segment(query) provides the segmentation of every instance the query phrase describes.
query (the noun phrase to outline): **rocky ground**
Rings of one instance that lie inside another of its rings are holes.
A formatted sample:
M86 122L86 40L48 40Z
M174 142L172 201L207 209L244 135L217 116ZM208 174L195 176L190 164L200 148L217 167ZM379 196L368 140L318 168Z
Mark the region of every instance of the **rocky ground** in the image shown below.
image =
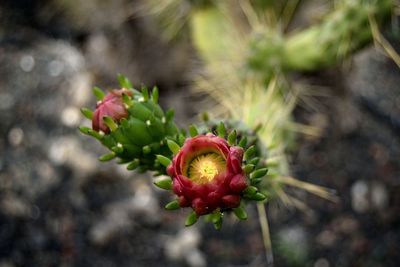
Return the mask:
M116 86L115 73L124 73L137 83L157 84L161 90L164 107L176 107L179 121L189 120L194 113L188 97L185 74L190 72L194 56L189 43L184 40L170 44L163 42L149 18L135 16L130 1L86 1L77 9L67 1L19 1L7 1L0 10L0 267L35 266L235 266L265 266L265 256L255 207L249 207L249 220L239 223L229 216L220 232L202 223L190 228L182 228L185 212L165 212L161 206L169 200L169 195L153 187L150 177L130 173L113 162L101 164L96 160L105 150L93 140L81 135L76 126L86 124L79 112L81 106L93 107L95 103L90 91L93 84L107 89ZM313 266L317 267L342 266L397 266L400 261L400 106L400 71L392 61L370 46L356 54L351 64L340 69L331 69L302 78L320 90L321 94L299 106L296 112L297 119L323 128L323 135L319 138L301 138L292 158L293 174L298 178L335 189L340 199L339 203L332 203L297 192L312 209L305 213L271 205L269 211L276 266Z

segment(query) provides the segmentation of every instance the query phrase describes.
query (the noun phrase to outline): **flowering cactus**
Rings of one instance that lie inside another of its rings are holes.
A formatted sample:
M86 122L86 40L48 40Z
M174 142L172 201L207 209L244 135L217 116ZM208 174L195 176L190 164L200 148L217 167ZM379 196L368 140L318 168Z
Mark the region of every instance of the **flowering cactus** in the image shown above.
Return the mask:
M229 127L230 131L229 136L224 124L204 126L202 130L208 133L202 135L194 125L189 128L190 138L185 135L186 131L179 131L173 120L173 111L165 113L157 103L158 97L158 92L155 88L150 95L146 87L140 92L134 89L128 80L124 76L119 76L121 89L115 89L106 94L98 88L94 88L94 93L99 101L94 112L83 107L82 112L92 123L92 129L85 127L80 128L81 132L96 138L112 152L100 157L100 161L106 161L118 157L121 163L128 163L128 170L138 169L140 171L156 171L155 175L162 174L167 174L171 177L157 180L154 184L163 189L172 190L177 199L167 204L166 209L171 210L187 207L194 209L185 222L187 226L194 224L200 216L207 215L218 230L221 226L224 212L231 211L240 219L246 219L247 215L242 204L242 199L261 201L267 198L256 187L267 173L267 169L258 164L260 155L255 145L254 137L241 130L238 136L236 130ZM247 145L248 136L252 141ZM212 134L213 130L218 136Z
M221 226L224 212L232 210L239 219L246 219L247 215L242 204L242 199L261 201L267 197L260 192L256 186L267 173L267 169L257 165L259 159L255 155L256 150L255 146L250 146L245 153L246 135L242 138L238 146L236 130L231 131L225 140L226 132L225 127L222 122L217 129L218 136L211 133L198 135L196 127L192 126L191 131L191 138L187 139L181 148L170 143L170 147L174 154L172 161L163 161L169 175L172 179L169 186L164 187L168 180L162 180L155 184L165 189L171 189L177 195L177 199L167 204L166 208L172 210L186 207L190 207L194 210L188 217L186 221L187 226L194 224L200 216L205 215L212 221L218 230Z

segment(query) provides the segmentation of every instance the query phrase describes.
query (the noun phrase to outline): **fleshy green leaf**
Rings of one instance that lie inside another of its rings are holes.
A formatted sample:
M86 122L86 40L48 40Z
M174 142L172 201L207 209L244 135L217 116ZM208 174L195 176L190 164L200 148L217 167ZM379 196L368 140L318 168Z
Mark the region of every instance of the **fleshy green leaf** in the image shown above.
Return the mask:
M266 175L268 171L268 168L261 168L254 171L254 172L250 174L250 179L260 178Z
M234 208L233 211L237 218L241 220L246 220L248 217L247 213L244 208L240 207L236 208Z
M248 161L249 164L257 165L259 163L260 159L259 157L255 157Z
M258 188L254 186L249 186L242 192L245 194L249 195L253 195L258 192Z
M107 116L106 116L104 117L103 118L104 123L108 126L108 127L111 131L115 131L118 127L118 126L111 117Z
M131 82L128 78L121 74L119 74L118 73L117 78L121 87L124 88L129 89L133 88L133 86Z
M240 140L239 145L240 147L245 148L247 144L247 137L245 136Z
M198 219L198 218L195 212L194 211L190 213L186 219L185 224L186 227L190 226L196 223Z
M99 157L99 160L103 162L112 160L113 159L117 156L116 155L113 151L112 153L106 154Z
M250 195L245 194L244 197L244 198L257 201L262 201L266 199L266 195L262 194L264 193L258 192L256 194Z
M237 135L236 130L233 130L228 136L228 144L231 146L236 145L236 141Z
M250 179L250 182L252 186L256 186L257 185L262 181L262 178L253 178L255 179Z
M129 107L131 107L133 104L134 103L130 96L126 95L128 94L123 94L122 97L124 104L128 106Z
M243 169L243 171L247 174L251 173L254 169L255 167L255 165L251 164L247 164Z
M159 94L159 92L158 87L154 86L156 87L153 87L152 94L152 99L153 103L158 104Z
M102 101L104 99L105 95L105 93L98 87L93 87L93 94L94 94L98 101Z
M192 125L189 126L189 133L191 137L194 137L198 135L198 130L196 126L192 124Z
M93 113L90 109L86 108L81 108L80 110L81 112L87 119L92 120L93 116Z
M173 200L175 201L172 201L165 205L165 209L170 210L175 210L180 208L180 206L178 200Z
M156 155L157 160L165 167L167 167L171 164L171 160L168 158L162 155Z
M172 120L174 116L175 111L173 109L169 109L168 111L167 109L166 116L166 122L168 122Z
M256 147L253 145L251 146L246 150L244 154L244 158L245 160L249 160L254 154L256 150Z
M211 216L211 220L214 224L221 220L222 220L222 214L219 210L214 212L213 212Z
M119 154L123 152L124 150L123 146L119 143L117 145L111 148L111 149L114 153Z
M223 220L221 216L221 219L215 222L214 223L214 227L216 230L220 230L222 225Z
M135 159L127 165L127 170L135 170L139 165L140 161L137 159Z
M225 138L226 132L225 124L222 122L221 121L217 128L217 132L219 137L224 138Z
M79 128L79 129L83 134L91 136L99 140L101 140L103 137L103 135L96 131L95 131L88 127L82 126L80 127Z
M172 182L171 178L164 178L166 179L161 179L154 182L154 186L155 185L160 188L163 189L167 190L171 190L172 188Z
M145 102L149 100L149 92L147 87L143 86L141 89L142 94Z
M148 154L151 153L151 147L148 145L144 146L143 146L142 150L144 154Z
M175 155L179 152L181 147L175 142L172 140L167 140L167 144L171 152Z

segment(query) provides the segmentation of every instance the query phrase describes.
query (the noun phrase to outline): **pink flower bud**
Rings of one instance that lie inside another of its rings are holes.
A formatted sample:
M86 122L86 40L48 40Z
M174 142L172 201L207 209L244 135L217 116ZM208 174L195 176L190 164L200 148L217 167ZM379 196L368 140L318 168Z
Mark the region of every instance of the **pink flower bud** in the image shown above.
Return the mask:
M105 133L109 133L110 130L106 124L104 123L103 118L107 116L111 117L115 122L119 122L122 118L126 118L129 114L123 102L122 98L123 94L131 95L132 94L129 90L125 89L115 89L107 93L103 100L98 102L96 106L96 109L93 115L92 122L92 126L93 130L98 131L102 131Z

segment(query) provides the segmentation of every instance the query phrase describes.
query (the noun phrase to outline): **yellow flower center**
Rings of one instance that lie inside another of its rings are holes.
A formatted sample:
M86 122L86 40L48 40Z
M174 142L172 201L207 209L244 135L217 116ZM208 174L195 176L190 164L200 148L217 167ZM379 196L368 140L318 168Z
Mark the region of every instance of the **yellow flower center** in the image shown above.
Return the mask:
M200 184L204 184L210 182L222 172L226 170L226 163L224 159L219 155L215 153L209 153L207 154L199 155L190 163L188 171L188 177L195 183Z

